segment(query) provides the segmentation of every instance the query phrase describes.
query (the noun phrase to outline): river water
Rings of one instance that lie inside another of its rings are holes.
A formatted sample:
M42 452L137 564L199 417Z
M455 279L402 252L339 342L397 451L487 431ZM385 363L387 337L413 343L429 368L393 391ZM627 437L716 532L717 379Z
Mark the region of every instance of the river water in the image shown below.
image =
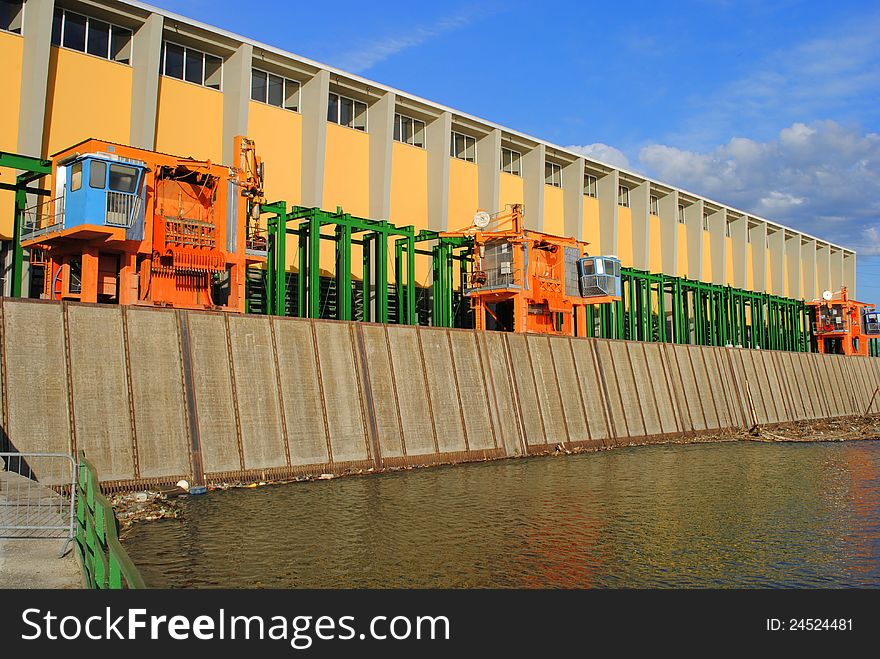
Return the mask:
M138 524L127 537L124 544L150 587L566 587L880 587L880 442L860 442L797 444L734 443L640 447L577 455L500 461L217 492L185 500L183 519Z

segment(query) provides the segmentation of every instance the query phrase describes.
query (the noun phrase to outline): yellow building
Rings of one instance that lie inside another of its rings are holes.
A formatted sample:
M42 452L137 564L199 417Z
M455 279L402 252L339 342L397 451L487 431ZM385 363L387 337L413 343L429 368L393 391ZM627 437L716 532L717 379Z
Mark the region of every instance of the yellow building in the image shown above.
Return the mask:
M266 165L267 197L292 204L344 210L355 215L437 230L462 228L478 208L493 212L513 203L524 203L527 226L551 233L576 236L591 243L591 253L617 254L626 266L809 300L843 285L855 292L855 252L675 187L582 156L567 149L380 84L138 2L53 0L5 1L0 17L0 84L7 92L0 107L0 150L43 157L90 137L186 156L231 163L233 136L244 133L254 139ZM11 264L12 194L0 191L0 263L5 281Z

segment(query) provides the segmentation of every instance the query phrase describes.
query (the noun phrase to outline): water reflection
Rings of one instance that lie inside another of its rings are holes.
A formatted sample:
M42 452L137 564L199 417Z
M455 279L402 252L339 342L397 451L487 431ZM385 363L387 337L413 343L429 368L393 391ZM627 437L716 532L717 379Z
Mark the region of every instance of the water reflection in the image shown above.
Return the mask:
M187 501L184 518L137 526L125 541L128 550L151 586L194 587L780 587L880 586L880 442L777 445L746 443L632 448L592 454L488 463L214 493Z

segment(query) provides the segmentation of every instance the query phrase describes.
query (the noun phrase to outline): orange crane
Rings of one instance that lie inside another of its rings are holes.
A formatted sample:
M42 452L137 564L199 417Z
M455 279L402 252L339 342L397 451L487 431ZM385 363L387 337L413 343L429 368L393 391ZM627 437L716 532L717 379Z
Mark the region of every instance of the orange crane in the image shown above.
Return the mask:
M811 308L812 331L817 343L818 352L824 353L865 356L869 354L869 339L880 337L880 312L873 311L876 305L849 299L846 287L842 287L838 293L824 292L822 298L805 303Z
M619 301L621 294L620 261L614 256L589 256L586 251L587 243L572 238L556 236L524 228L523 205L515 204L493 215L483 211L477 211L471 226L461 230L440 234L445 237L467 237L473 240L473 261L463 283L464 294L471 299L476 329L586 336L586 305Z
M30 250L32 267L43 268L43 298L212 310L245 311L245 270L248 265L266 261L267 240L258 223L259 205L263 200L263 168L252 141L240 136L234 140L235 165L231 167L90 139L52 156L54 199L26 211L22 225L22 246Z

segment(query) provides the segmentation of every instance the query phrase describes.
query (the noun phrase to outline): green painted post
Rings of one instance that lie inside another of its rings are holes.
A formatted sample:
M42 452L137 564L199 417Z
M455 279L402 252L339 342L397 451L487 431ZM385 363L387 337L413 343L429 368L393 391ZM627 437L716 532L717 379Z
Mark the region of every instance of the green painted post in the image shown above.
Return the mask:
M362 320L365 322L370 322L372 317L371 302L371 273L372 265L371 250L373 246L373 238L369 235L365 235L362 241L363 269L362 278L363 303Z
M342 320L351 320L352 302L352 277L351 260L352 228L350 223L344 223L336 228L336 247L337 251L336 266L337 306L337 319Z
M397 302L397 324L407 324L407 320L406 315L403 311L404 297L404 283L403 244L404 240L396 240L394 244L394 252L395 290Z
M412 325L418 324L416 301L417 291L416 287L415 248L416 250L414 236L409 236L406 241L407 275L406 285L407 289L406 301L407 305L407 324Z
M264 306L266 313L271 315L273 313L275 296L275 268L277 236L275 218L269 218L267 221L267 257L265 269L265 274L266 284L264 294Z
M297 316L301 318L308 317L307 312L308 277L309 267L309 231L307 222L302 221L298 230L298 246L299 258L297 284L298 291L297 308Z
M320 318L321 312L320 287L320 254L321 220L324 215L321 211L313 211L308 220L309 231L308 240L309 264L307 276L308 300L308 318Z
M375 286L376 292L376 322L383 323L388 323L388 235L387 231L388 225L388 221L381 221L377 232L375 238L376 276Z
M278 316L286 316L287 278L286 255L287 229L287 221L286 202L277 202L277 215L273 218L275 241L275 253L274 262L268 263L267 267L274 270L274 314Z
M11 293L12 297L21 297L22 291L23 269L23 249L21 245L21 232L24 213L27 202L27 195L25 189L20 189L15 191L15 204L13 230L13 262L11 286Z

